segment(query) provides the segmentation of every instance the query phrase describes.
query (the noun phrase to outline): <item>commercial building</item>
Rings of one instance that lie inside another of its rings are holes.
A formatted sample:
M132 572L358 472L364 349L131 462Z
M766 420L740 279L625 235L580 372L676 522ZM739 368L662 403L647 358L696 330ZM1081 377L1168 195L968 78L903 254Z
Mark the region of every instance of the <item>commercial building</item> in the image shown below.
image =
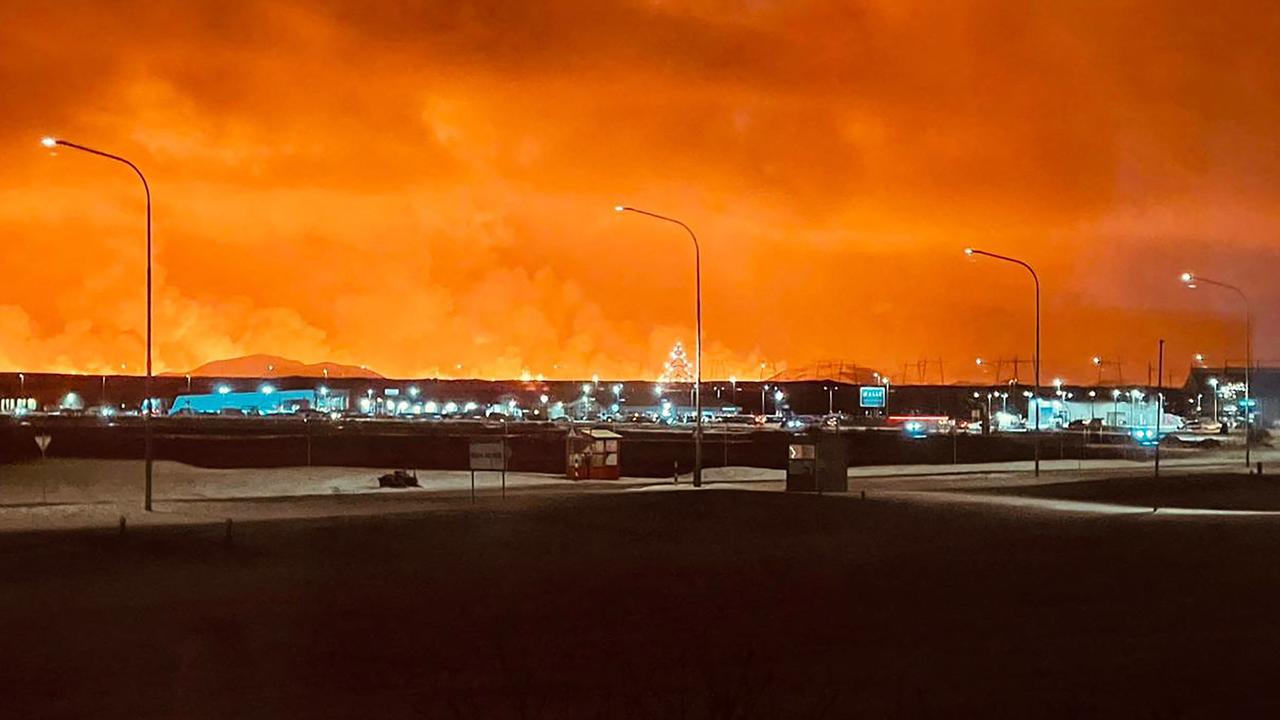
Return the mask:
M321 412L343 412L347 407L348 394L343 390L277 390L270 386L265 386L254 392L234 392L225 387L209 394L186 394L177 396L169 410L169 415L207 414L267 415L296 413L305 410L315 410Z

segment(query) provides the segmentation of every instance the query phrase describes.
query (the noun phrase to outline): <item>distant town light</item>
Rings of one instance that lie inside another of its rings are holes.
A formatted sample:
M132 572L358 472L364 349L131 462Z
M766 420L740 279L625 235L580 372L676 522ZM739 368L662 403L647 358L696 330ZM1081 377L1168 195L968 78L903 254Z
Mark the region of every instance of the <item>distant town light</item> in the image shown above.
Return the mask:
M275 392L275 388L269 384L265 384L260 387L260 392L265 395L269 395Z
M223 395L229 394L233 390L230 386L226 384L221 384L216 389L217 393Z

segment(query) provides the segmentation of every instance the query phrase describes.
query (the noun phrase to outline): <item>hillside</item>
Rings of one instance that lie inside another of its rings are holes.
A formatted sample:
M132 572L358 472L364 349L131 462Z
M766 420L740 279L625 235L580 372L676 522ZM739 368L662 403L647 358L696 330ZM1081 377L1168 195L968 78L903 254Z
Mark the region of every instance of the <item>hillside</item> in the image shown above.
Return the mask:
M212 361L191 370L188 374L204 377L247 377L254 378L277 377L323 377L327 374L330 378L381 378L380 374L361 367L326 362L310 364L303 363L299 361L272 355L257 354L243 357ZM185 373L165 373L171 375L180 375Z

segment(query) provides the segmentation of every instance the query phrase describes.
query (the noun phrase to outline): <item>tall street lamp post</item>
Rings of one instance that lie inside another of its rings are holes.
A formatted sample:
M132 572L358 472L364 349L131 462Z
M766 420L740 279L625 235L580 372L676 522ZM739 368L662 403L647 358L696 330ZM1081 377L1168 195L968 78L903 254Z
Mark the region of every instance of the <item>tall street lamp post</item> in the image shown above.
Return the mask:
M692 240L695 253L695 318L696 324L695 361L695 378L694 397L695 403L694 460L693 485L699 488L702 484L702 467L703 413L701 392L702 376L702 312L700 250L698 239L692 229L685 223L674 218L632 207L620 205L615 207L615 211L636 213L677 225L684 229Z
M152 511L153 449L152 408L153 346L153 300L152 225L151 193L145 176L134 163L123 157L59 138L45 137L40 143L47 148L66 147L119 162L131 168L141 181L144 191L146 203L146 370L144 382L143 423L144 429L144 510Z
M1037 274L1030 264L1018 259L973 248L966 248L964 251L967 256L982 256L1019 265L1028 271L1033 279L1035 291L1035 334L1034 387L1033 393L1035 408L1034 472L1037 477L1040 473L1040 406L1041 334L1040 299L1040 282ZM1028 402L1029 412L1032 403Z
M1252 362L1252 317L1251 304L1247 295L1237 286L1224 282L1199 276L1189 272L1184 272L1180 277L1183 284L1190 289L1195 289L1201 285L1206 285L1221 288L1235 293L1243 303L1245 312L1246 346L1246 362L1244 375L1245 389L1244 405L1245 415L1245 467L1251 467L1251 430L1253 410L1251 406L1250 383L1250 377Z

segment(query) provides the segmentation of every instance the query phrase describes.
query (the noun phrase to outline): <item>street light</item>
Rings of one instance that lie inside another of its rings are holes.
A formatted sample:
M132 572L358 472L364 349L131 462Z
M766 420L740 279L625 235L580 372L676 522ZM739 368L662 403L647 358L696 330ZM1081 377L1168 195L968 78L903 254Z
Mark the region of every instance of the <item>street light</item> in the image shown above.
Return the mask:
M1243 302L1245 310L1246 344L1246 362L1244 376L1245 442L1245 468L1251 467L1251 437L1252 413L1250 390L1250 376L1252 361L1252 313L1250 299L1239 287L1225 282L1198 276L1190 272L1184 272L1180 277L1182 283L1189 289L1195 289L1200 285L1215 286L1235 293Z
M614 207L616 212L633 212L680 226L688 233L693 243L695 254L695 313L696 329L695 368L696 372L694 393L696 414L694 439L695 448L694 469L692 482L695 487L700 487L702 483L702 454L703 422L702 401L700 389L702 377L702 313L700 251L698 240L692 229L682 221L667 216L628 206L620 205Z
M983 256L1021 266L1029 272L1034 282L1035 294L1035 325L1034 394L1036 401L1036 406L1034 453L1034 472L1037 477L1040 473L1040 412L1039 405L1041 354L1040 284L1039 277L1030 264L1018 259L973 248L965 248L964 253L968 256ZM1031 404L1027 403L1029 411Z
M66 147L119 162L126 165L136 173L143 185L146 202L146 370L144 382L144 411L143 415L144 437L144 510L152 511L153 447L153 433L151 417L154 410L152 395L153 360L153 326L152 297L153 293L151 196L148 182L139 168L132 162L122 157L62 139L51 137L43 137L40 142L45 148Z

